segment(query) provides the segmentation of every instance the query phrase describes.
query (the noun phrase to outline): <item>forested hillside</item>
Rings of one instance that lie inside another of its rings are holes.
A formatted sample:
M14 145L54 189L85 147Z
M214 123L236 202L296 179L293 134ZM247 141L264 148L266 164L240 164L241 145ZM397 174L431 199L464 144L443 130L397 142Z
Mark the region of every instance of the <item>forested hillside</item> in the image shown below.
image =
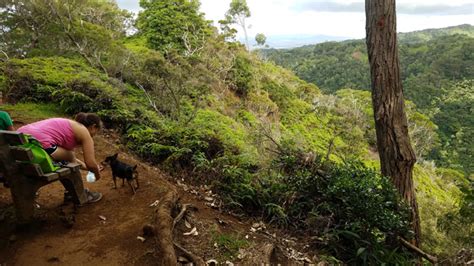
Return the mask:
M224 209L244 217L258 217L275 226L287 229L297 237L308 236L311 251L331 262L378 264L382 262L408 264L413 262L413 254L388 240L393 235L411 238L407 206L399 197L389 179L378 174L378 156L374 149L375 133L369 92L355 89L368 88L368 65L363 42L325 43L317 46L285 51L271 51L266 55L295 70L301 79L292 72L260 58L261 54L249 52L238 42L230 41L234 30L219 32L199 11L199 1L172 0L140 2L143 9L135 20L131 14L118 8L114 1L90 0L3 1L0 5L0 85L5 101L13 108L19 103L36 106L53 103L67 116L81 111L98 113L107 127L120 131L124 145L144 159L191 183L209 185L220 197ZM401 46L403 64L410 61L411 71L404 73L404 81L414 85L407 107L411 137L418 157L438 156L448 166L458 163L468 172L473 163L462 156L473 153L467 144L472 143L472 119L461 119L459 108L472 108L472 82L461 79L472 79L472 38L463 34L432 39L425 43ZM449 259L463 248L473 248L472 188L466 175L456 170L437 166L421 159L415 170L425 250ZM441 101L436 112L429 113L432 101ZM429 90L436 90L436 94L423 105ZM456 144L444 142L454 139L449 130L456 132ZM453 123L435 126L438 121L448 119ZM421 52L414 62L407 54ZM440 87L451 93L438 93ZM454 144L459 150L449 149ZM434 49L440 52L430 56ZM295 60L307 56L305 61ZM420 113L415 104L423 108ZM426 92L424 97L414 97Z
M473 100L474 58L474 26L468 25L463 25L442 29L434 29L399 34L402 80L405 94L407 98L416 104L417 110L426 115L438 126L439 144L425 159L434 159L439 165L451 167L458 169L469 175L474 172L474 144L472 140L474 136L474 124L471 118L474 104ZM343 42L331 42L285 50L262 50L264 56L277 64L292 70L302 79L315 84L324 92L332 93L344 88L370 90L369 68L364 40L352 40Z

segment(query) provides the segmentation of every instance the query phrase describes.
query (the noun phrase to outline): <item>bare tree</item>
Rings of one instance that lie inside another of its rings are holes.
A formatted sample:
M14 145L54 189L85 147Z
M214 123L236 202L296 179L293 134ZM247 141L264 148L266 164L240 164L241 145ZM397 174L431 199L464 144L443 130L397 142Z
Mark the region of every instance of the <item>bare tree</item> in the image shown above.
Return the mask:
M225 20L221 21L221 24L225 25L232 24L237 24L241 26L243 30L245 38L245 44L248 51L249 49L249 45L247 29L250 27L246 23L246 19L250 17L251 15L250 10L247 4L246 0L232 0L230 4L230 9L226 12L226 16Z
M416 161L416 157L411 145L408 133L408 125L406 116L402 85L400 77L400 71L396 29L396 17L395 0L365 0L366 12L366 41L370 63L372 95L377 141L377 146L380 158L382 174L390 177L393 183L401 195L412 208L412 225L415 233L414 244L419 247L421 234L418 210L412 175L412 170Z
M185 47L184 54L187 57L193 56L195 54L199 55L199 52L204 49L206 35L201 29L197 29L192 25L190 26L186 26L186 28L190 29L190 30L183 32L181 38Z

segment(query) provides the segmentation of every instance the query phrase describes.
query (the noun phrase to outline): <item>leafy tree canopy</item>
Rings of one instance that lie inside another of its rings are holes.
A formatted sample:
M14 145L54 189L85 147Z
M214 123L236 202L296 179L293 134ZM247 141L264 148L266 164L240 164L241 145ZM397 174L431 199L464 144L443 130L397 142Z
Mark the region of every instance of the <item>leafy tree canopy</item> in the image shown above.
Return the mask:
M209 21L205 20L203 13L199 11L200 3L198 0L141 0L140 5L144 10L139 13L137 21L137 26L140 32L147 38L148 44L151 48L161 51L167 51L171 49L175 49L179 51L189 50L197 46L202 46L208 36L212 35L212 29Z
M120 9L113 0L79 0L63 1L55 0L33 1L24 1L6 0L0 2L0 49L11 56L21 55L26 56L37 53L44 55L64 52L79 49L78 44L89 37L83 35L101 35L102 40L123 37L130 26L132 17L130 13ZM88 44L95 44L89 40Z
M257 45L263 46L264 44L265 46L266 40L266 36L262 33L258 33L255 37L255 39L257 43Z

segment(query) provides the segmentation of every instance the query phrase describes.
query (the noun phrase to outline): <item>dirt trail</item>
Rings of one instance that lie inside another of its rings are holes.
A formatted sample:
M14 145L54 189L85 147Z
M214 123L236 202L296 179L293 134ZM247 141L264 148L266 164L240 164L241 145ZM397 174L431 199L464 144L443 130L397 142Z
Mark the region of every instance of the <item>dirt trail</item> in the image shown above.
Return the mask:
M148 239L143 243L136 238L142 235L142 226L150 222L153 214L153 209L150 204L160 199L171 186L176 186L169 178L157 168L141 162L129 154L120 151L117 138L109 137L106 133L96 137L97 158L102 161L106 156L119 152L119 159L132 164L138 164L140 188L134 196L129 186L121 187L121 179L117 189L113 189L110 167L106 167L100 180L94 183L85 183L85 187L103 193L103 199L97 203L79 207L74 215L75 223L70 229L65 226L64 217L72 218L73 210L72 205L63 205L63 188L59 182L43 187L39 192L38 203L41 207L37 210L42 224L25 232L7 234L0 243L0 265L49 265L53 264L64 265L149 265L156 264L153 254L154 243L152 239ZM223 259L223 248L217 248L212 235L223 233L237 235L248 240L250 244L246 246L247 254L241 259L234 258L234 263L243 264L263 262L265 255L260 253L273 241L259 233L250 233L251 221L240 221L235 217L223 214L207 206L202 198L184 191L181 186L177 186L181 199L181 203L190 203L199 209L188 219L199 232L199 236L183 236L182 232L191 230L180 223L175 230L175 239L187 249L206 260L213 259ZM0 185L0 225L6 229L9 215L13 209L9 190ZM100 216L105 217L105 222ZM2 236L0 231L0 241Z
M72 212L72 206L62 206L64 190L59 182L43 187L39 192L39 196L37 201L40 206L39 212L44 224L37 229L29 232L16 235L17 240L0 253L0 258L6 258L3 262L9 265L46 265L52 262L71 265L95 264L100 265L128 265L137 262L145 254L148 247L135 238L141 234L141 226L149 221L152 209L149 205L159 198L169 185L158 170L143 164L139 164L141 187L134 197L129 186L121 187L121 181L117 189L113 189L110 168L106 168L103 173L103 178L95 183L84 183L89 189L103 193L103 199L97 203L79 207L75 216L74 226L70 229L66 228L61 220L61 210L68 213ZM100 160L118 150L110 142L100 137L96 139L97 156ZM0 204L5 205L10 204L9 190L0 187ZM131 163L138 163L125 154L121 153L121 158ZM99 216L106 217L105 222Z

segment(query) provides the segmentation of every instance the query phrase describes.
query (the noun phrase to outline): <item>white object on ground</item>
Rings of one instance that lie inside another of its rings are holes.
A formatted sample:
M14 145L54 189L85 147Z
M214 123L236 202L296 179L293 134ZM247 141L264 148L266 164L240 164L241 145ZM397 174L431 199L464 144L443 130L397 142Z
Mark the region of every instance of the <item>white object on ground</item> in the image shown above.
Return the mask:
M153 207L159 206L158 205L160 201L158 200L157 200L148 206Z
M192 227L190 223L186 220L185 221L185 226L189 229L193 228Z
M195 236L199 235L198 234L197 229L195 226L190 232L186 232L182 234L186 236L190 235Z

